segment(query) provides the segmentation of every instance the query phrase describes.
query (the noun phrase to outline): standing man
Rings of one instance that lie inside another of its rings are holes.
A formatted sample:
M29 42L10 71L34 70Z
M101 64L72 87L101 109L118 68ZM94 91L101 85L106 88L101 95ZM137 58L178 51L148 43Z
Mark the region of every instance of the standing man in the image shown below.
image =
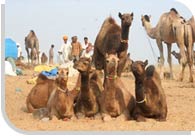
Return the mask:
M71 62L71 55L72 47L70 43L68 41L68 36L64 35L66 36L63 36L63 40L64 42L59 51L58 50L59 58L59 62L57 63L61 64L64 64L69 62L70 60Z
M77 41L77 36L73 36L72 39L72 44L71 42L72 48L72 53L71 54L73 58L73 62L77 61L77 59L78 61L82 50L82 46L81 46L80 42Z
M49 65L53 65L54 63L53 58L54 60L54 45L52 44L50 49L49 52Z
M21 47L19 43L16 43L18 51L17 54L17 58L20 58L22 55L22 51Z

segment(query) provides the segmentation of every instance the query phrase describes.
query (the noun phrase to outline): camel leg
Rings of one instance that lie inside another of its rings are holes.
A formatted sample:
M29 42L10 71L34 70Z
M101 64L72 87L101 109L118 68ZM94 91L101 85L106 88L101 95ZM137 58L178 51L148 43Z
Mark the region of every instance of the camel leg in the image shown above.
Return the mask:
M181 73L180 71L179 81L183 81L184 76L184 72L187 62L185 51L184 47L185 49L185 45L181 44L180 45L180 54L181 56L180 61Z
M190 75L189 80L189 82L193 82L193 68L192 70L193 66L193 53L192 55L193 51L193 47L192 49L193 45L192 44L190 45L189 46L187 49L188 62Z
M130 119L130 114L128 110L126 109L121 115L116 118L117 121L125 121L129 119Z
M28 60L28 64L29 64L29 60L30 56L28 48L26 48L27 56Z
M160 78L163 79L164 77L164 59L163 48L162 41L160 40L158 40L156 41L159 49L160 55Z
M171 46L172 48L171 44L167 44L167 51L168 55L167 62L169 63L170 73L170 78L173 79L173 73L172 68L172 64L171 51Z
M109 114L103 113L102 114L102 119L104 122L109 121L113 120L112 119L112 118Z

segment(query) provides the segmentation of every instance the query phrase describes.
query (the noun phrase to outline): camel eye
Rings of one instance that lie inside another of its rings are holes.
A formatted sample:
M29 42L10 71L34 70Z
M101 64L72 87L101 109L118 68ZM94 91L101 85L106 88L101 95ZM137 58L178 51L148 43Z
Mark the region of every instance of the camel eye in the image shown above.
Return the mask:
M66 72L66 75L70 74L68 73L70 72Z
M106 60L106 63L109 63L109 60Z

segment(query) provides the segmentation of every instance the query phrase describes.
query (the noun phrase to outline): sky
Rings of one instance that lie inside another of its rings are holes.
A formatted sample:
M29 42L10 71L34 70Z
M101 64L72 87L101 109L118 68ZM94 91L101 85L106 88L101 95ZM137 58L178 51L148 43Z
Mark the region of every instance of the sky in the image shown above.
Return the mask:
M141 21L141 16L146 14L151 15L151 22L152 26L156 26L160 17L164 12L168 12L172 8L176 8L179 13L186 19L189 19L192 15L189 9L182 4L176 1L172 0L146 0L126 0L54 0L6 0L5 9L5 38L11 38L22 46L22 54L26 56L24 41L25 35L26 37L30 30L34 30L38 38L40 45L40 50L48 55L51 44L55 45L54 52L55 50L55 62L56 60L57 52L64 41L62 39L63 35L68 35L70 42L71 36L77 35L79 42L83 43L83 39L86 35L91 43L94 44L97 35L103 22L107 17L112 16L120 26L120 20L118 16L118 12L125 13L134 13L134 19L132 24L130 28L129 39L129 45L128 52L130 52L132 60L143 60L148 59L150 64L156 64L156 59L159 55L159 51L156 42L152 39L148 40L145 30L142 26ZM167 60L167 49L164 43L164 52L165 60ZM174 43L172 49L178 51L178 47ZM177 64L177 60L173 56L173 63ZM149 41L151 42L151 47L150 45ZM154 50L154 53L151 51Z

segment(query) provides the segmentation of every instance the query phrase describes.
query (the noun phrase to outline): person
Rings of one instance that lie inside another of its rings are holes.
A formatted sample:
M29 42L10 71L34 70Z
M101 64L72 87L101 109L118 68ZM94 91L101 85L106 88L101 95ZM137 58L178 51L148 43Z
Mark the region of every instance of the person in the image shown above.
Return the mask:
M52 44L50 49L49 52L49 64L52 65L54 64L54 60L53 62L54 56L54 45Z
M17 54L17 58L20 58L22 55L22 51L21 47L19 43L15 44L17 45L18 53Z
M81 46L80 42L77 41L77 36L73 36L72 39L71 46L72 44L72 50L71 54L73 59L73 62L77 61L77 59L78 61L82 50L82 46Z
M81 56L81 57L85 57L90 58L92 59L93 51L93 45L90 43L89 43L87 48L85 49L87 50L84 50Z
M72 47L70 43L68 41L68 36L64 35L63 38L64 43L63 44L58 52L59 61L58 62L59 64L63 64L67 63L71 61L71 55Z

